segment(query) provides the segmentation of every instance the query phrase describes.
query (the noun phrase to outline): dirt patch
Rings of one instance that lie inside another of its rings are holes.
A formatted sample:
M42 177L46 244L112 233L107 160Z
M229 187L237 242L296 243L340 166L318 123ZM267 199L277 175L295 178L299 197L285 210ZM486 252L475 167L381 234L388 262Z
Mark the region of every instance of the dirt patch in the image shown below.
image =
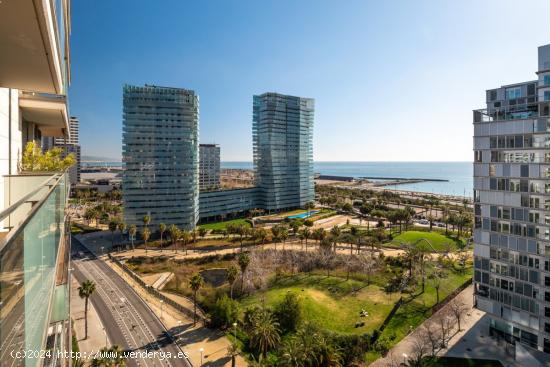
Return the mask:
M227 280L227 270L224 268L214 268L212 269L207 269L200 271L200 274L203 278L205 282L210 284L214 287L218 287L223 285Z

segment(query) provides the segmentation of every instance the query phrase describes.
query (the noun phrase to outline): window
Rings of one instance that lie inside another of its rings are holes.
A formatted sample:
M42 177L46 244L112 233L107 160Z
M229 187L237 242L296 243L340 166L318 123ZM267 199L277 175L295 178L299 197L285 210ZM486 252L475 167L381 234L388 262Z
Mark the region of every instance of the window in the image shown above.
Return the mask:
M481 163L482 161L482 151L480 150L476 150L475 152L474 161L477 163Z
M520 168L520 176L523 177L529 177L529 166L527 165L521 165Z
M544 78L544 85L550 85L550 75L545 75Z
M519 98L521 97L521 87L514 87L510 88L507 88L506 91L506 98L507 100Z
M544 91L544 98L542 98L546 101L550 100L550 91L546 90L548 91Z

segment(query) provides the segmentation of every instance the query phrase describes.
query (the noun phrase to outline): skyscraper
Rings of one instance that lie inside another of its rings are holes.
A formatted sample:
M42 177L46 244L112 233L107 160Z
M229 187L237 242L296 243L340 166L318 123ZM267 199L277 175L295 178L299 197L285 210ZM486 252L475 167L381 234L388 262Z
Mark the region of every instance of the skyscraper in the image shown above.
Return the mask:
M67 138L54 138L54 146L59 147L63 149L63 156L70 154L74 154L76 161L75 165L71 166L69 169L69 175L71 184L73 185L80 182L81 176L81 148L79 142L79 121L77 117L71 116L69 122L69 133Z
M134 224L143 227L143 217L147 215L151 217L151 227L155 228L159 223L174 224L181 228L190 229L194 228L198 220L199 211L198 204L199 193L198 180L198 133L199 97L191 90L150 85L140 86L125 85L123 89L123 159L124 169L122 182L125 220L128 225Z
M538 79L487 90L486 95L486 109L474 111L474 208L475 218L474 241L474 277L476 306L489 314L491 331L501 335L508 340L526 345L535 357L540 354L536 350L550 353L550 195L550 92L550 44L538 49Z
M314 200L313 146L314 100L310 98L305 98L290 96L274 93L266 93L253 96L253 154L254 166L261 206L268 211L302 207L307 203Z
M200 144L199 149L199 187L201 191L210 191L220 189L220 149L219 145L213 144Z

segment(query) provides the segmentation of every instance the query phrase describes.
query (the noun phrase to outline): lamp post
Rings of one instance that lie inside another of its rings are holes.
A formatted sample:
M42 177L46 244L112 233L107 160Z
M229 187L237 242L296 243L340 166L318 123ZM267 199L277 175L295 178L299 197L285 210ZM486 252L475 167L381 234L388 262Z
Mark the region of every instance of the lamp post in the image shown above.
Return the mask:
M204 348L201 347L199 350L201 358L200 366L204 365L203 364L203 356Z
M237 322L235 322L233 324L234 330L234 334L235 344L237 339L236 337L237 327Z
M160 300L161 310L161 321L163 318L163 305L164 301L162 300Z

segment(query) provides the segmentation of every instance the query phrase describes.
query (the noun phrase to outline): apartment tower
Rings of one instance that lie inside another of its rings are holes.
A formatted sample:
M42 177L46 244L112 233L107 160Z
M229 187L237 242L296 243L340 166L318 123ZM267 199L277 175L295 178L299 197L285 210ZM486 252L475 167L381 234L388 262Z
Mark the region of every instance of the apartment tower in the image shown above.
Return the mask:
M124 219L128 225L134 224L140 228L144 226L143 217L150 216L150 228L157 228L159 223L174 224L183 229L193 229L198 221L199 210L198 205L199 194L198 177L199 173L198 142L199 97L191 90L150 85L140 86L125 85L123 89L123 161L124 167L122 185L124 208Z
M525 349L541 361L550 359L540 352L550 353L550 112L550 44L538 48L538 64L537 79L492 89L486 91L486 109L474 111L474 206L475 218L474 241L474 278L476 307L488 313L490 318L490 331Z
M304 98L273 93L265 93L253 96L253 155L254 167L259 194L259 200L260 206L269 211L303 207L306 203L314 200L313 146L314 100L310 98Z
M200 191L209 191L218 190L220 187L220 147L216 144L200 144L199 149L199 187Z

